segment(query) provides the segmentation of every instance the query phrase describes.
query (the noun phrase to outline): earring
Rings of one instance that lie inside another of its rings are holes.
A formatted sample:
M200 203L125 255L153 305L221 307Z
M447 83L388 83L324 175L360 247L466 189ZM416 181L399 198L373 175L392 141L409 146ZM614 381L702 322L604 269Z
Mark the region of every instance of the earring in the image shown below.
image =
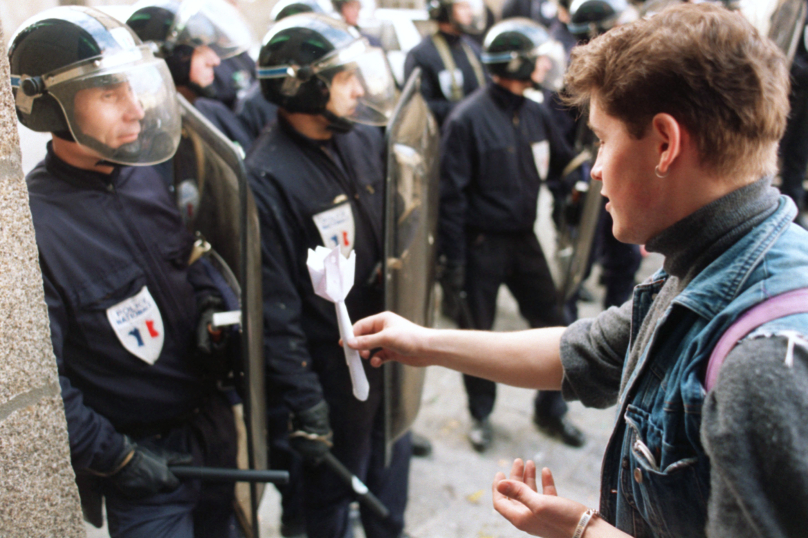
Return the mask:
M655 168L655 174L658 178L662 179L667 178L670 172L670 168L668 171L668 172L663 175L659 173L659 167L658 164Z

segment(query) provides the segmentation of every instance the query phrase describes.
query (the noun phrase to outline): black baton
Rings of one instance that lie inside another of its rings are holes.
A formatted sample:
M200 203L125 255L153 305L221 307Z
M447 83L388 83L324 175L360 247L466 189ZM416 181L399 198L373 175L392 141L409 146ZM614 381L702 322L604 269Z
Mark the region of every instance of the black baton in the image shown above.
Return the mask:
M335 472L355 493L359 502L369 508L382 519L386 519L390 514L389 510L368 488L357 476L353 474L331 453L327 452L323 460L325 464Z
M239 482L253 482L262 483L285 484L289 483L289 475L288 471L267 470L247 470L223 468L180 466L170 466L169 469L177 478L184 479L198 479L206 481Z

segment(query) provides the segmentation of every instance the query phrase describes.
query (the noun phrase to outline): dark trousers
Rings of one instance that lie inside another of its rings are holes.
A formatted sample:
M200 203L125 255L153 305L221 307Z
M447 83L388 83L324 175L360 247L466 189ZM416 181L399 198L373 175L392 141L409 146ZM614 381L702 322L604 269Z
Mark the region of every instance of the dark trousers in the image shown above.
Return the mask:
M548 265L535 234L531 231L515 233L493 233L467 232L467 246L465 287L470 313L476 329L489 330L493 327L496 310L496 303L499 287L504 283L516 299L521 314L532 328L564 325L556 291ZM464 382L469 402L469 410L473 418L480 420L485 418L493 411L496 395L496 383L471 376L463 375ZM537 416L546 418L563 416L568 410L558 391L538 392L534 406Z
M617 240L613 234L613 219L607 211L602 209L598 225L595 248L597 253L597 258L602 267L601 282L605 287L606 292L603 305L605 309L614 306L620 306L632 297L635 281L635 276L640 267L642 259L638 245L623 243Z
M789 115L785 133L780 142L779 150L782 161L781 172L782 181L781 192L791 197L800 209L805 209L805 193L803 184L808 166L808 88L798 86L795 84L792 88L790 99L791 110Z
M332 454L354 474L359 477L390 511L390 516L384 521L360 505L361 519L367 538L398 538L404 530L404 516L407 500L411 443L409 433L401 438L394 446L391 465L385 469L384 462L385 447L382 396L382 370L365 365L371 389L368 399L364 402L357 400L352 393L349 375L341 348L334 346L336 353L326 370L319 373L325 399L329 405L329 417L333 435ZM302 470L304 487L304 508L308 538L350 538L352 534L349 517L349 505L354 498L351 488L323 464L312 466L304 465ZM329 349L321 353L335 353Z
M135 501L121 497L109 483L102 486L105 498L110 537L115 538L230 538L237 536L233 509L234 483L203 482L196 480L187 480L174 492L156 495ZM134 437L137 443L147 447L151 446L193 455L193 466L203 466L236 468L236 434L233 412L227 400L219 393L206 404L187 423L160 434Z

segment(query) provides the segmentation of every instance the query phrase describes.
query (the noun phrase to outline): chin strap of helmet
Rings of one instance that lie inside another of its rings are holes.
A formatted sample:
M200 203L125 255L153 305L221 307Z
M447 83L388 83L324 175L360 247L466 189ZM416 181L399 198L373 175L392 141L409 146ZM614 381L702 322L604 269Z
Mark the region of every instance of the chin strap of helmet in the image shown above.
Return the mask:
M345 118L336 115L328 110L322 110L321 115L329 122L328 129L339 134L343 134L352 130L354 126L354 122Z

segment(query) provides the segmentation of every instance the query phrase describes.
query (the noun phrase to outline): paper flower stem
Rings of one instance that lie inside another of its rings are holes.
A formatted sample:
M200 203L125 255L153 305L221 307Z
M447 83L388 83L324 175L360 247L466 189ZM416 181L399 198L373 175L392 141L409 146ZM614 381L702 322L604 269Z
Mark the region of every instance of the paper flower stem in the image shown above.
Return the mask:
M344 301L338 301L335 303L340 335L343 342L343 347L352 383L354 396L361 401L366 401L369 393L369 383L358 351L351 348L347 345L348 340L354 338L352 324Z

